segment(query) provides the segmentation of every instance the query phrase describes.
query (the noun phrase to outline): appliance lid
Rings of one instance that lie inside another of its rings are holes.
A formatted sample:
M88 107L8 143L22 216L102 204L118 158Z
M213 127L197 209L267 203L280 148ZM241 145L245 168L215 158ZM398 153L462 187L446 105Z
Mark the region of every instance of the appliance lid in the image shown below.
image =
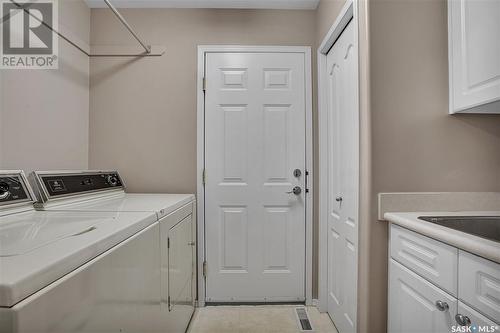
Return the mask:
M132 236L157 222L156 214L149 212L101 212L31 211L1 217L0 225L0 307L11 307L24 299L40 290Z
M94 230L104 223L112 223L116 221L116 214L93 214L89 213L73 214L65 214L54 212L54 214L15 214L11 216L4 222L0 223L0 257L7 257L25 254L36 249L46 246L65 238L77 236Z
M91 211L114 212L152 212L156 214L158 219L160 219L181 207L195 200L195 196L191 194L158 194L124 193L119 195L109 196L105 198L99 197L93 199L81 200L76 201L62 205L50 205L43 208L45 210L58 211Z

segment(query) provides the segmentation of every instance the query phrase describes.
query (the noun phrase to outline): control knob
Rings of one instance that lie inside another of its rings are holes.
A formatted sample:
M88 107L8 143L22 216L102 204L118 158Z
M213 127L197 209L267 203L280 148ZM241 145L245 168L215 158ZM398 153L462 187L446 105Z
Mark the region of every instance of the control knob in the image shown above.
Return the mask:
M8 184L4 182L0 182L0 200L3 200L8 198L10 194L9 187L9 185Z
M109 185L113 186L117 186L118 184L118 180L117 176L113 175L108 175L107 177L107 181Z

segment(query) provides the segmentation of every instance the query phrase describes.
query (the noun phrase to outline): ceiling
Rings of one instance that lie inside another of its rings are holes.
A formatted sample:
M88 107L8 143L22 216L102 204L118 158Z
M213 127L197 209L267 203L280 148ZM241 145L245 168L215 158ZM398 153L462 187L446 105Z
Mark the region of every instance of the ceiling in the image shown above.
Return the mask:
M320 0L111 0L111 2L115 7L122 8L226 8L249 9L316 9L317 6ZM107 7L103 0L84 0L90 8L107 8Z

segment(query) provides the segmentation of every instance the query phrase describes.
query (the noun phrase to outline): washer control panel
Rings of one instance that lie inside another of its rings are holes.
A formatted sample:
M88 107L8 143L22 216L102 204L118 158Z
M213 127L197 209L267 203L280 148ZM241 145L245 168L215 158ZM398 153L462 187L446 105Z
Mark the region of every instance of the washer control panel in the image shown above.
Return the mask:
M24 174L20 172L18 173L8 173L0 172L0 205L3 206L12 204L17 203L26 202L30 202L33 200L28 185L25 180Z
M123 184L118 172L114 171L109 172L94 171L73 173L53 173L39 172L34 174L37 181L37 185L42 188L42 191L48 199L51 198L89 193L108 190L123 189Z

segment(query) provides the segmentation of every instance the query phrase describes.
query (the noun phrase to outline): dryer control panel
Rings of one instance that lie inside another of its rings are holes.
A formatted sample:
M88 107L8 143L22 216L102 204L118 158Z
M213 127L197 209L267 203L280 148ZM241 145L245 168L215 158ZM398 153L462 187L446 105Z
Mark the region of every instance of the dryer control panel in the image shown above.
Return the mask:
M23 172L19 171L9 172L11 171L0 171L0 206L3 206L21 203L31 203L33 200L32 193Z
M33 176L36 184L36 188L41 198L44 202L50 199L55 198L88 194L96 192L122 190L125 188L118 171L83 171L81 172L64 172L60 173L44 172L34 172Z

